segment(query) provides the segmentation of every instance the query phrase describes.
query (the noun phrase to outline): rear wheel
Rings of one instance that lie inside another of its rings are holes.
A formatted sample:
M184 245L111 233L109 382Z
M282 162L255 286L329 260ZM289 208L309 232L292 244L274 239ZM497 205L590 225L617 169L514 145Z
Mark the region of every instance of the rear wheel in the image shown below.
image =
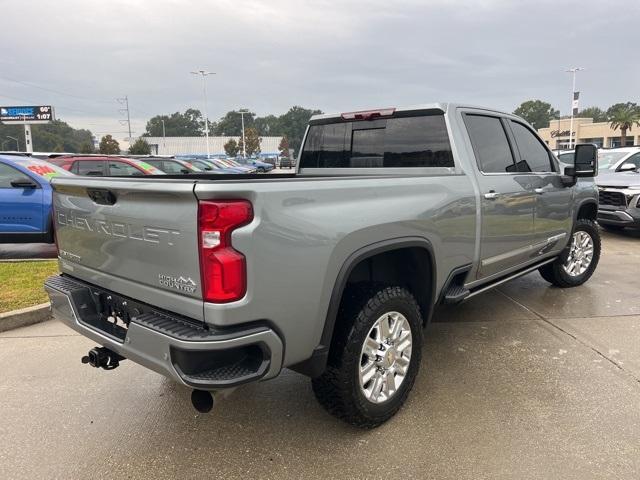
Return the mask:
M566 288L582 285L592 276L598 264L601 250L601 243L599 231L593 220L581 219L577 221L569 246L555 261L540 268L539 272L545 280L559 287Z
M379 287L347 292L347 299L340 312L326 370L322 376L312 380L313 391L321 405L333 415L353 425L368 428L376 427L392 417L404 403L414 383L420 365L422 338L422 320L419 308L413 296L405 289L398 287Z

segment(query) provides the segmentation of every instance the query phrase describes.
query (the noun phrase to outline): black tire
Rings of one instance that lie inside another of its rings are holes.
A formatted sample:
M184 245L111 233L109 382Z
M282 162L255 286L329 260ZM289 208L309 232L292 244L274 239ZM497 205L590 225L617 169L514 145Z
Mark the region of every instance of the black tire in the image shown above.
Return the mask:
M605 230L613 232L619 232L623 230L626 227L618 225L613 225L601 224L599 225L605 229Z
M353 288L347 291L340 310L325 372L319 377L312 380L313 391L320 404L331 414L348 423L362 428L374 428L388 420L401 408L413 386L420 365L422 341L422 317L417 303L414 298L406 289L398 287L386 287L369 285ZM395 392L387 399L381 403L375 403L365 397L360 387L359 372L363 345L373 325L385 312L397 312L403 315L408 322L411 332L411 356L404 379Z
M586 219L579 219L576 224L572 235L579 231L585 232L590 235L593 242L593 257L591 262L586 271L579 275L573 276L566 272L563 266L568 258L569 252L568 246L555 261L549 264L542 266L539 270L542 277L550 283L558 287L567 288L578 286L584 284L593 274L598 264L601 251L601 242L599 229L593 221Z

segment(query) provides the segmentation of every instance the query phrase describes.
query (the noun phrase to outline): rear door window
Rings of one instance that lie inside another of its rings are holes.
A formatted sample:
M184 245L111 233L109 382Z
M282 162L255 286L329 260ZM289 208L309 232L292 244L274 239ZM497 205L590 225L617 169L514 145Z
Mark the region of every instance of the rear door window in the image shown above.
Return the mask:
M516 168L512 152L501 120L497 117L467 114L465 117L465 122L474 151L481 171L485 173L516 173Z
M454 162L443 114L427 115L422 114L395 118L311 125L302 151L300 168L395 168L454 167Z
M176 162L167 161L163 161L162 164L163 164L162 168L166 173L171 174L183 174L182 170L186 169L180 164Z
M128 176L143 175L138 169L127 163L122 161L109 161L109 175L114 176Z
M74 173L77 173L78 175L101 176L105 175L104 168L104 162L101 160L79 160L74 163Z
M510 121L510 124L520 156L519 167L519 171L534 172L552 172L556 169L552 165L551 156L538 137L525 126L518 122Z

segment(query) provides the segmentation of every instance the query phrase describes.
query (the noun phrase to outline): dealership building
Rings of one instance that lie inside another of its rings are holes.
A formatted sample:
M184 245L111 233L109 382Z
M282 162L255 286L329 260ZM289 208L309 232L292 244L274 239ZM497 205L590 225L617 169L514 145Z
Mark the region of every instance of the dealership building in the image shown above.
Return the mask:
M609 122L598 122L594 123L592 118L574 118L573 123L573 144L580 143L593 143L600 147L611 148L623 146L621 143L621 133L619 129L612 129ZM570 148L570 127L571 119L552 120L548 128L539 129L538 132L542 139L553 149L566 149ZM634 126L632 130L627 130L626 139L626 146L640 145L640 128Z
M206 154L207 150L206 137L140 137L150 145L152 154L157 155L175 155ZM274 157L279 155L279 147L282 137L280 136L262 136L260 146L260 157ZM209 136L209 153L214 156L222 156L226 155L224 146L229 140L233 139L238 143L241 137L227 136Z

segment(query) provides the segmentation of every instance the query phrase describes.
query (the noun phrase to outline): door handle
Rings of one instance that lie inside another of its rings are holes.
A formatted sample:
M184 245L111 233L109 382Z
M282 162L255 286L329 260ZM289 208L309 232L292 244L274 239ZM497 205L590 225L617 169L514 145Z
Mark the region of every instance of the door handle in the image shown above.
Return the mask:
M500 195L500 193L494 191L490 191L490 192L484 194L484 198L487 199L492 200L497 199Z
M541 195L545 193L544 189L542 188L536 188L535 187L534 192L537 194Z

